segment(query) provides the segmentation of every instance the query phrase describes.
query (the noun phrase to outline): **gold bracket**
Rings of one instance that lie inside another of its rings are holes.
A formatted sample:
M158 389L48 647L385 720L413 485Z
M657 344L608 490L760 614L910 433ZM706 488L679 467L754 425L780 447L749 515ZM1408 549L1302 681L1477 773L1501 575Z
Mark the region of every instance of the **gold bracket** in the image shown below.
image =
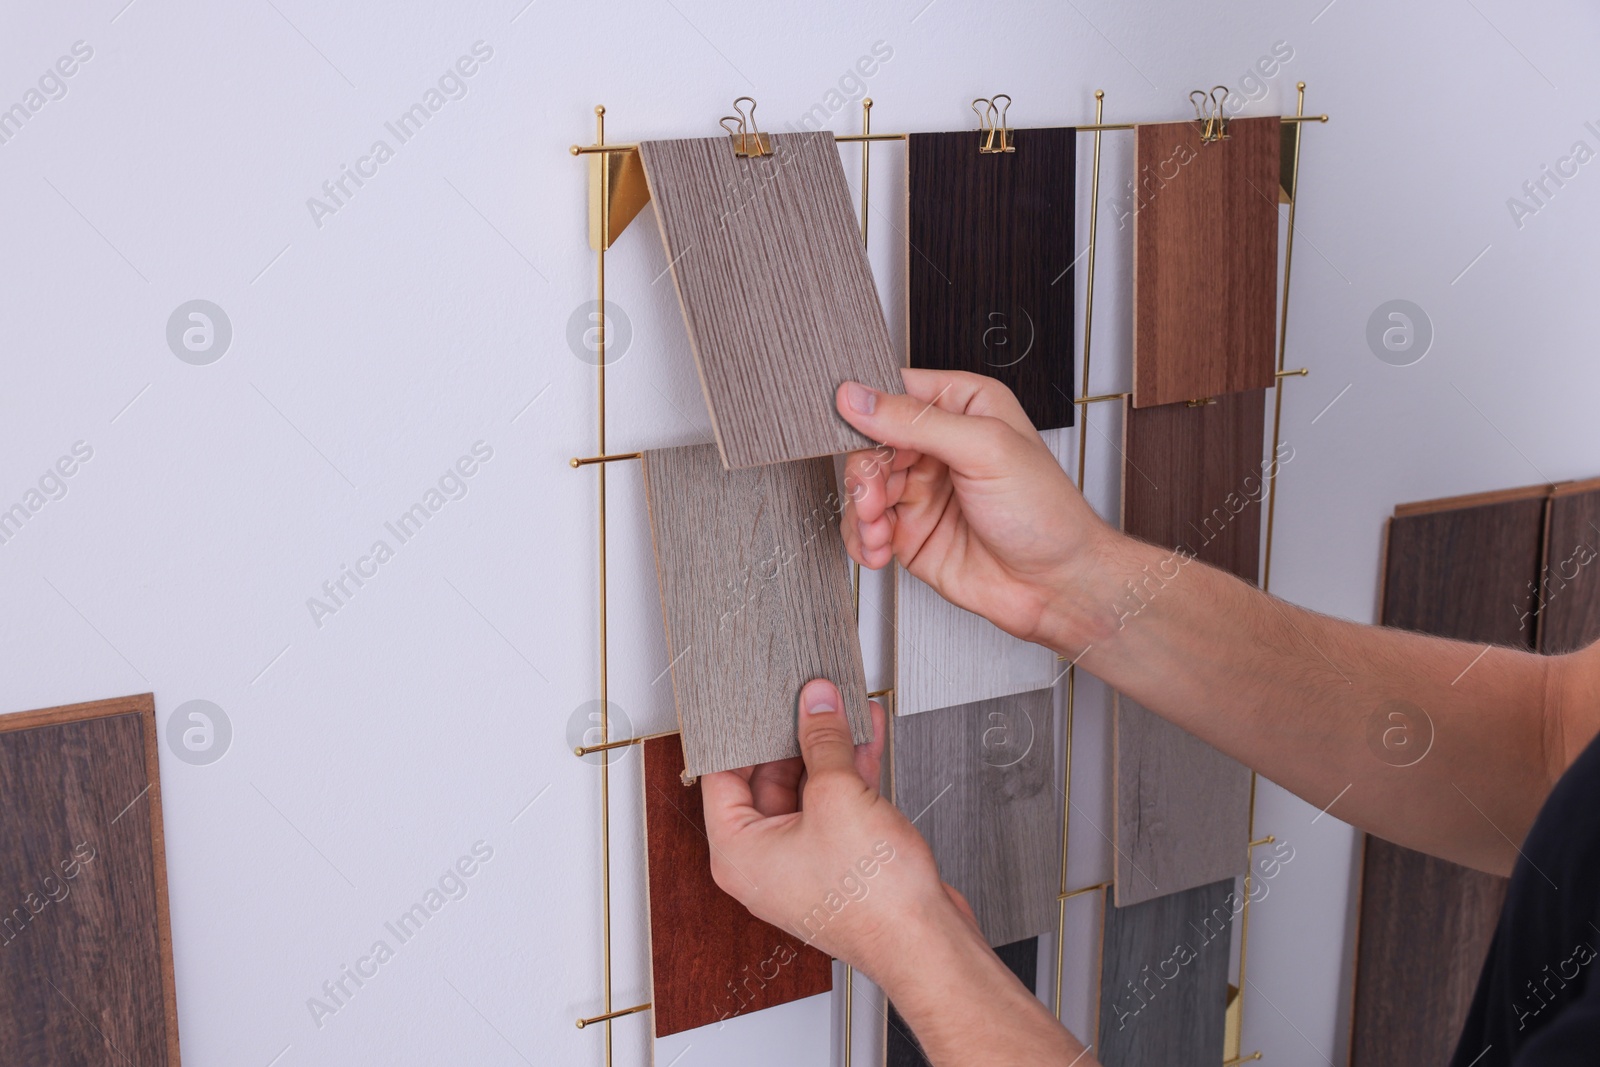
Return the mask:
M770 136L759 131L754 118L756 103L752 97L742 96L734 101L735 115L723 117L719 122L723 129L729 132L735 155L740 158L757 158L772 155ZM742 105L748 103L748 114ZM734 123L737 127L730 127L728 123Z
M1287 204L1292 203L1296 194L1297 175L1295 161L1297 159L1302 127L1302 123L1285 121L1280 123L1280 187L1279 204Z
M607 149L602 142L587 149L574 144L570 150L574 156L589 155L589 242L594 251L606 251L651 199L636 145ZM599 120L603 121L605 107L597 105L594 110Z
M1208 92L1198 89L1191 92L1189 97L1194 109L1201 136L1201 144L1209 144L1230 138L1229 121L1223 106L1229 93L1227 86L1217 85Z
M979 154L1001 154L1014 153L1013 132L1007 123L1007 112L1012 101L1008 94L998 94L992 98L979 98L972 101L971 108L978 116L980 124L980 135Z
M1187 407L1192 408L1196 408L1209 405L1213 405L1217 403L1217 397L1206 397L1189 400L1185 402Z

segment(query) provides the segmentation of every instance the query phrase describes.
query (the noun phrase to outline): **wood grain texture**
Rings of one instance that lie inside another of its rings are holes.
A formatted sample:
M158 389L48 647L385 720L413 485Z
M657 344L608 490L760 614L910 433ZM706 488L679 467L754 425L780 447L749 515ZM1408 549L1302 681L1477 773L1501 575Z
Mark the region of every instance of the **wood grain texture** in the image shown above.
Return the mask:
M1106 902L1097 1057L1105 1067L1217 1067L1223 1060L1231 929L1236 903L1232 879L1122 908Z
M1505 893L1506 880L1367 836L1362 873L1351 1042L1351 1067L1375 1067L1395 1063L1444 1063L1450 1060L1469 1009ZM1470 641L1530 649L1534 643L1533 591L1538 578L1548 486L1464 499L1465 506L1451 508L1448 500L1398 508L1389 525L1385 556L1382 616L1383 624Z
M891 1002L887 1017L886 1058L884 1067L932 1067L911 1030ZM1029 938L1011 944L995 947L995 952L1006 965L1031 992L1037 992L1038 938Z
M889 393L904 390L838 152L831 133L772 134L772 156L754 159L736 158L729 137L642 142L640 152L723 462L731 469L808 458L868 447L872 444L837 416L833 397L840 382L855 380Z
M1600 639L1600 491L1590 487L1571 491L1559 486L1549 499L1541 583L1541 600L1538 612L1538 648L1545 654L1560 654L1576 651Z
M1249 838L1250 784L1249 769L1119 693L1115 695L1114 788L1117 905L1127 906L1245 873Z
M1122 523L1127 533L1175 551L1164 566L1146 575L1118 608L1126 625L1137 625L1142 606L1159 598L1167 582L1183 582L1184 557L1197 558L1256 584L1259 572L1265 393L1254 391L1222 395L1215 403L1193 407L1182 403L1150 408L1126 408ZM1245 873L1249 835L1250 774L1246 767L1120 694L1115 705L1114 786L1117 904L1125 906Z
M1273 386L1275 366L1280 119L1265 117L1231 120L1229 140L1201 145L1196 122L1141 125L1136 132L1133 405L1145 407Z
M668 736L643 742L644 800L655 1034L658 1038L829 991L833 987L830 957L806 945L799 937L758 920L713 882L700 785L682 785L683 757L678 738Z
M1053 691L1041 690L895 719L892 767L895 803L911 818L931 848L943 879L965 895L991 945L1007 944L1049 931L1055 923L1060 863L1060 794L1053 782Z
M1016 129L1014 153L983 155L975 132L910 134L907 146L908 350L913 367L969 371L997 378L1014 392L1037 429L1072 426L1074 418L1074 262L1078 255L1074 237L1077 130L1066 128Z
M811 678L826 677L839 686L857 743L871 738L865 679L846 561L837 527L838 503L831 460L823 459L725 472L712 445L646 451L643 468L676 706L690 773L697 775L800 755L794 726L799 688Z
M72 1066L131 1062L146 1067L176 1067L180 1063L157 763L153 697L149 694L0 717L0 894L0 1063Z
M900 566L894 569L895 592L896 674L894 713L903 716L1051 687L1063 669L1052 650L1009 635L985 619L952 604ZM1040 434L1060 462L1068 446L1068 435L1063 430L1046 430Z

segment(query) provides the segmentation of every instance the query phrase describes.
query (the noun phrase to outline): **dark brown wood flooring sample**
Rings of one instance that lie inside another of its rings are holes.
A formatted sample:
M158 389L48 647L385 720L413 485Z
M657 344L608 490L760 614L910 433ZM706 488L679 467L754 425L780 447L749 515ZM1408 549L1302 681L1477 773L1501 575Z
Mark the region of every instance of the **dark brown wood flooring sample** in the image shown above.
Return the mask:
M1223 1061L1231 930L1235 907L1234 882L1230 879L1122 908L1106 901L1098 1047L1095 1052L1104 1067L1215 1067Z
M885 1067L929 1067L929 1063L909 1026L890 1002L887 1018L887 1030ZM1037 992L1038 938L1029 938L1024 940L995 948L995 952L1006 965L1031 992Z
M680 778L684 766L679 739L669 735L642 744L654 1019L657 1038L829 991L833 987L831 958L805 944L801 939L757 919L713 882L700 785L685 787Z
M1587 482L1556 486L1549 499L1538 628L1539 651L1549 654L1560 654L1578 650L1600 639L1600 484Z
M1203 145L1195 122L1140 125L1136 133L1133 404L1145 407L1273 386L1275 367L1280 121L1277 117L1232 119L1228 140Z
M1506 880L1367 836L1363 864L1351 1048L1351 1067L1449 1062L1465 1020L1505 893ZM1532 617L1543 532L1547 486L1402 506L1389 524L1384 573L1383 624L1447 637L1531 649L1536 625Z
M895 802L928 841L943 880L964 894L991 945L1007 944L1051 930L1056 922L1060 867L1060 793L1053 781L1053 691L1048 689L895 718L892 766Z
M1014 392L1037 429L1071 426L1074 419L1074 244L1076 131L1070 127L1014 130L1015 153L981 155L976 132L910 134L907 146L908 252L908 350L913 367L969 371L997 378Z
M0 1063L78 1067L133 1063L146 1067L178 1067L179 1054L152 696L145 695L0 717L0 921Z
M1216 402L1192 407L1185 403L1126 410L1122 525L1129 534L1176 551L1159 572L1148 575L1120 608L1126 625L1137 625L1142 604L1158 600L1167 581L1183 581L1177 549L1256 584L1259 571L1265 393L1254 391L1222 395ZM1246 767L1119 693L1115 707L1114 778L1117 902L1125 906L1246 872L1249 834L1250 773Z
M838 417L834 404L836 387L852 379L886 392L903 393L902 381L833 135L820 132L771 135L773 155L754 159L736 158L730 137L643 142L639 149L722 459L732 469L868 448L873 444Z
M676 706L690 773L695 776L799 755L795 721L799 689L812 678L826 677L839 686L857 743L871 739L865 680L846 559L838 531L833 462L822 459L725 472L712 445L646 451L643 468Z

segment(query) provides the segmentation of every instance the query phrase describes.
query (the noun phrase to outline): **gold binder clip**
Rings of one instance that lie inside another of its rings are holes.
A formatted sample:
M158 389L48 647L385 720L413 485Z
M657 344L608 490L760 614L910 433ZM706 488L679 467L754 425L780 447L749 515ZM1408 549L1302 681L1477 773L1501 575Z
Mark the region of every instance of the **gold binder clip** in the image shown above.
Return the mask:
M1195 111L1203 145L1229 139L1229 120L1223 106L1229 94L1227 86L1217 85L1209 93L1198 89L1188 94Z
M1012 131L1007 124L1007 113L1012 99L1006 94L998 94L992 98L977 98L972 103L971 108L978 116L980 124L979 154L996 154L1013 153L1015 149L1012 138ZM983 109L978 108L980 104L984 105Z
M730 135L735 155L740 158L757 158L772 155L770 136L758 130L754 117L756 103L752 97L744 96L734 100L735 115L723 117L719 123ZM743 106L746 102L749 106L747 115ZM728 123L735 123L737 128L730 127Z

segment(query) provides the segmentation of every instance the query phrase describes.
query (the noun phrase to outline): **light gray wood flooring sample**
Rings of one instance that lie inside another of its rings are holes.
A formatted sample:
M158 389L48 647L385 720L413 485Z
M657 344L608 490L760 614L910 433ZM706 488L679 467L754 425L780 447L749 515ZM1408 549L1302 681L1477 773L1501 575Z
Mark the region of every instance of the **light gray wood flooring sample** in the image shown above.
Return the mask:
M1105 1067L1218 1067L1223 1061L1234 886L1231 879L1127 907L1106 904L1097 1057Z
M897 565L895 593L896 666L895 715L909 715L1049 687L1065 669L1052 650L1013 637L981 617L949 603L935 591ZM1064 457L1069 434L1062 428L1040 434L1060 462Z
M771 156L749 159L736 157L729 137L643 142L640 152L722 458L729 469L839 453L872 445L840 418L834 407L835 388L844 380L856 380L886 392L904 390L838 152L830 132L773 134Z
M965 895L991 945L1003 945L1049 931L1056 921L1060 874L1061 794L1054 785L1053 691L1043 689L894 720L893 770L894 800L928 841L943 879Z
M723 469L714 446L701 445L644 452L643 470L675 699L688 774L697 775L800 755L795 726L798 690L811 678L826 677L839 686L857 743L871 738L865 679L846 560L837 527L837 496L831 459L819 459L730 472Z
M1116 900L1121 907L1235 876L1247 867L1250 779L1247 768L1118 692L1115 698L1115 790Z

